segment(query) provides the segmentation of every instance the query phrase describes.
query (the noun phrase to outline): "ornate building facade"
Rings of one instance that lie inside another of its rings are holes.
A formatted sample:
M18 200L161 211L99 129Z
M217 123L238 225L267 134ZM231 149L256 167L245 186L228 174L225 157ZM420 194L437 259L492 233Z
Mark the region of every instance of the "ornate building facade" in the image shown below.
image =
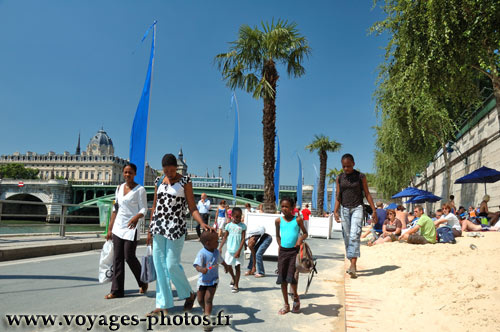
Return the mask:
M17 152L11 155L0 155L0 165L12 163L18 163L30 168L35 168L40 171L38 175L40 179L53 179L60 178L69 180L76 183L92 183L115 184L122 183L123 179L122 171L123 167L128 161L114 155L114 148L112 140L102 128L89 141L86 151L81 151L80 146L80 135L78 138L78 142L75 154L72 154L66 151L62 154L57 154L51 151L45 154L38 154L34 152L28 151L24 154ZM152 184L156 176L157 172L146 163L145 178L145 185Z

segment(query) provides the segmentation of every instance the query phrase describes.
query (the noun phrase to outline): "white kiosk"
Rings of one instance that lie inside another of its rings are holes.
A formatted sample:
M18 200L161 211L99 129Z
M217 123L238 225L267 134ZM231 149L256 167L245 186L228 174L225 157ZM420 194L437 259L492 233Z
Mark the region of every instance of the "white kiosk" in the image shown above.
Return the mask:
M323 237L327 239L331 239L331 232L336 231L342 231L341 223L337 223L334 219L333 214L330 214L329 217L310 217L308 224L308 233L309 237Z

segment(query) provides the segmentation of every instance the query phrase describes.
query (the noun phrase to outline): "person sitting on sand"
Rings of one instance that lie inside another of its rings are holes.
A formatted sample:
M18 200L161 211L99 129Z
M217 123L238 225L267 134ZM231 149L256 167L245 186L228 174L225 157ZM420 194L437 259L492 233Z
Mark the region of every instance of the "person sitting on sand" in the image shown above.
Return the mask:
M488 207L488 203L490 199L490 195L484 195L483 200L480 205L480 211L478 215L480 217L485 217L489 219L489 222L490 226L494 226L498 221L500 216L500 212L492 213L494 212L489 212Z
M444 216L434 221L434 224L436 228L443 227L448 227L452 229L453 234L455 238L458 237L462 236L462 228L460 223L458 219L451 211L452 207L449 203L447 203L442 206L442 211L444 212Z
M370 246L387 242L392 242L396 241L399 235L401 234L402 224L400 220L396 218L396 212L391 209L387 211L387 218L384 222L383 227L383 233L375 242L369 241L367 246Z
M399 237L399 240L404 240L411 244L425 244L429 243L434 244L436 241L436 229L431 219L425 213L424 215L423 206L417 205L414 210L414 213L418 219L418 221L416 225L405 233ZM416 233L420 230L420 234Z
M407 227L408 221L408 214L409 213L405 212L405 209L403 205L398 205L395 212L396 214L396 219L398 219L401 221L402 225L402 229L404 229Z

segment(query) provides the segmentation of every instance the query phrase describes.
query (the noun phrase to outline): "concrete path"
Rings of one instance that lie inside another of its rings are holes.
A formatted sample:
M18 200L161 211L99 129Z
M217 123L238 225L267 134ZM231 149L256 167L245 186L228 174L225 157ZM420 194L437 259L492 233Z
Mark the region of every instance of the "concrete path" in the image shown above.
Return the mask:
M126 277L126 297L112 300L104 300L103 296L109 292L110 284L99 284L97 280L97 270L100 250L92 250L84 252L20 260L13 260L0 263L0 331L105 331L116 330L117 325L109 326L113 315L130 315L137 315L138 319L143 319L145 313L155 308L155 283L151 283L147 295L140 295L133 277L127 266ZM335 233L334 239L312 239L308 240L314 254L317 258L319 274L315 276L307 295L303 294L306 281L305 274L299 281L299 292L301 296L301 313L281 316L277 314L283 303L281 292L274 273L276 261L266 259L265 264L267 276L259 279L249 276L242 276L239 293L233 294L229 286L230 277L220 270L220 282L214 301L214 313L224 310L222 315L230 315L230 325L216 327L215 331L341 331L345 330L344 314L344 257L340 233ZM9 314L45 314L58 315L55 326L48 327L8 326L6 317ZM197 240L190 240L185 242L182 258L182 264L193 288L196 287L197 273L191 265L201 245ZM70 329L62 315L96 315L99 320L103 314L107 319L107 326L90 326L88 318L75 316ZM156 331L202 331L202 327L184 326L162 326L156 325L151 328ZM118 326L118 331L146 331L148 321L143 321L137 326ZM169 317L173 319L177 315L182 315L182 300L176 300ZM145 246L139 246L138 258L145 254ZM192 314L202 314L197 303Z

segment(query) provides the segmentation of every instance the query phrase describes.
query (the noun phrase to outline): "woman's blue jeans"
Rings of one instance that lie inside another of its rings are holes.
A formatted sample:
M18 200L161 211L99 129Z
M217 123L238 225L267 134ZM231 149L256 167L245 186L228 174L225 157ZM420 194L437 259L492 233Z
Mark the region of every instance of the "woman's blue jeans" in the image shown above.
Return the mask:
M265 272L263 260L263 256L265 252L272 242L273 238L269 235L266 236L266 237L262 239L257 243L255 248L256 252L256 269L258 274L265 274ZM251 254L248 267L248 270L251 270L253 266L253 258Z
M362 223L364 215L363 205L358 206L353 208L341 207L342 230L346 251L346 256L348 259L360 257L360 240L362 229Z

